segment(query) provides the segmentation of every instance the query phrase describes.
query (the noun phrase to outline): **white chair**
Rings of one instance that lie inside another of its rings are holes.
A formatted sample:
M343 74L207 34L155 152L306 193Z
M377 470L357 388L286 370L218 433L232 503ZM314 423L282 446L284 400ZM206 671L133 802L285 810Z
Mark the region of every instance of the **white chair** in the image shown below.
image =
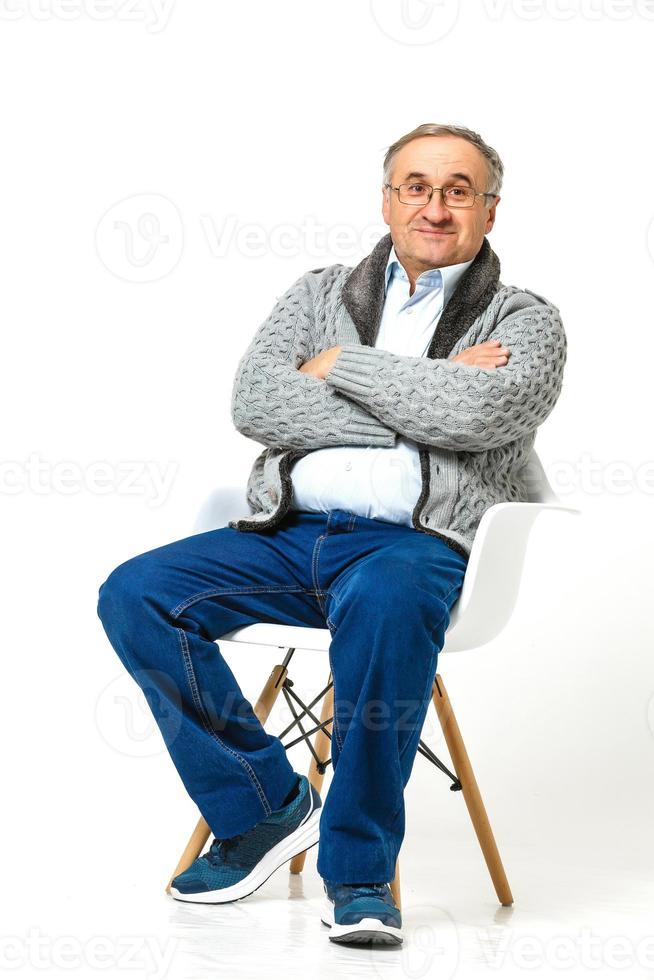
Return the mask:
M562 504L550 485L536 452L532 450L526 473L528 502L502 502L490 507L483 515L477 530L468 562L461 594L453 606L442 653L479 647L493 640L508 623L516 602L530 530L539 514L547 510L580 514L579 509ZM303 734L285 747L305 739L312 755L308 777L319 792L326 768L333 708L333 685L330 673L327 686L306 705L294 691L288 672L289 660L297 648L327 653L331 640L330 629L287 626L280 624L257 623L230 632L217 639L286 649L284 661L274 667L253 710L263 725L281 690L294 716L294 721L279 737L284 737L296 724ZM513 904L513 898L475 777L441 675L437 673L434 681L432 697L456 775L451 772L421 740L418 751L453 780L451 790L461 790L500 903L505 906ZM194 533L225 526L229 520L244 516L250 510L243 489L235 487L220 487L204 502L195 524ZM212 831L201 817L169 881L188 867L201 852ZM401 907L398 860L391 889L397 905ZM290 860L290 872L298 873L303 869L306 851ZM316 724L306 732L301 721L308 717ZM322 697L321 719L311 710ZM314 733L316 737L313 747L310 738Z

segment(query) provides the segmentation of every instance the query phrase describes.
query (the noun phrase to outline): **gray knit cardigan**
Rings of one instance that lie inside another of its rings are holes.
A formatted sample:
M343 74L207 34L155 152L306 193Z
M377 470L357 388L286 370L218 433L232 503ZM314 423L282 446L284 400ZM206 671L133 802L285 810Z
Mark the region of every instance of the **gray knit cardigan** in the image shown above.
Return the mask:
M239 432L267 447L255 458L245 491L252 513L228 523L242 532L275 529L289 509L292 496L291 468L294 462L314 449L331 446L394 446L398 433L418 443L423 484L411 517L415 529L441 538L467 559L484 510L499 502L527 500L527 462L538 427L552 411L561 389L567 350L566 338L558 308L532 291L500 283L500 262L486 239L445 307L424 357L402 356L374 347L384 305L384 275L392 240L387 233L355 268L336 264L305 273L285 292L257 331L237 366L231 401L232 421ZM507 365L487 370L451 361L461 350L495 337L511 350ZM317 379L297 369L320 351L338 345L343 347L325 379Z

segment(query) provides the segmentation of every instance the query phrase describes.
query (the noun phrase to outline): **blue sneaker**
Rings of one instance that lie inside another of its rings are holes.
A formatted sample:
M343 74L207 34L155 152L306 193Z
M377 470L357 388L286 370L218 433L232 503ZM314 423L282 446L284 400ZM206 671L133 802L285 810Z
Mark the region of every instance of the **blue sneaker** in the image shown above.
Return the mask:
M394 945L400 945L404 939L401 930L401 913L395 904L388 883L341 884L323 880L325 895L325 910L320 920L331 929L329 937L330 941L342 943L364 943Z
M188 869L175 877L171 883L170 895L180 901L216 904L231 902L246 897L256 890L281 866L297 854L315 845L319 839L319 824L322 802L320 796L304 775L300 775L298 792L288 805L272 813L247 832L225 839L215 838L208 851L195 860Z

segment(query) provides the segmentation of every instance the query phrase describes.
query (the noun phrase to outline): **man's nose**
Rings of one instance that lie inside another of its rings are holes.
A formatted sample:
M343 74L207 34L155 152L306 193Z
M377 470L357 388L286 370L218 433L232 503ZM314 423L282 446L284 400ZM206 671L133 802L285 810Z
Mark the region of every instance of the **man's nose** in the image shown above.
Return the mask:
M444 205L440 190L434 190L431 199L428 204L424 206L421 212L422 216L435 223L441 223L450 220L451 216L451 211Z

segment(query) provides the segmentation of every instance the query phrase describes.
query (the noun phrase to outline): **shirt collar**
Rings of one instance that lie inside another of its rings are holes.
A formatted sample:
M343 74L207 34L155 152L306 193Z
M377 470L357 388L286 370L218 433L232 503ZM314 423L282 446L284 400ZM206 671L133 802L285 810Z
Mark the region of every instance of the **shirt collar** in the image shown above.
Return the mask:
M474 260L474 258L465 262L435 269L431 269L421 273L416 282L417 285L424 285L428 288L444 288L443 308L446 306L462 276ZM394 275L408 283L408 277L396 254L393 244L388 257L385 273L385 292L387 292L390 280Z

